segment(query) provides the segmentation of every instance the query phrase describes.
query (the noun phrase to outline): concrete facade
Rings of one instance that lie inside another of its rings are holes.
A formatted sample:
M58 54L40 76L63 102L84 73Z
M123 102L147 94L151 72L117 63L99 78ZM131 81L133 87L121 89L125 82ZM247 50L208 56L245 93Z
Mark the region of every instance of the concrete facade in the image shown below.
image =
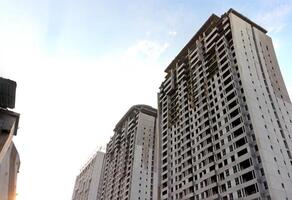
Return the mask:
M0 163L0 199L3 200L15 200L16 196L17 175L20 165L20 161L18 153L16 148L13 142L11 142L8 147L7 151L6 151L4 156Z
M144 105L136 105L129 109L129 110L117 124L114 130L114 134L107 146L104 164L103 181L97 200L157 200L157 183L158 179L157 166L157 158L155 152L155 143L157 136L156 126L157 110L151 107Z
M76 178L74 189L72 197L72 200L96 200L98 195L98 189L100 184L101 176L102 178L103 162L105 153L101 152L96 152L96 153L88 162L83 168L80 173Z
M158 95L159 137L159 198L163 200L236 199L271 199L275 200L292 199L291 189L292 185L292 159L291 155L292 143L292 106L278 65L271 38L266 35L267 31L231 8L227 13L219 17L213 14L165 70L167 74L162 84Z

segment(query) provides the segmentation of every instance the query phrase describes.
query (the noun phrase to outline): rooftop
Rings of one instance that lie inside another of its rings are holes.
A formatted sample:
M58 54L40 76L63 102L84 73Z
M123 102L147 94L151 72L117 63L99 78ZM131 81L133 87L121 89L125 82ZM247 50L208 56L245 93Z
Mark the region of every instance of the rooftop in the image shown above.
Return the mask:
M154 108L150 106L142 104L137 104L139 105L135 105L131 107L121 119L116 125L114 129L114 131L123 124L125 120L127 120L128 117L135 111L141 112L154 116L158 115L157 114L157 110Z
M246 17L235 10L231 8L228 12L224 13L221 17L219 17L213 13L202 26L195 34L191 39L179 53L172 61L169 65L165 70L166 73L170 73L171 68L175 68L177 61L178 63L180 59L185 57L187 54L190 47L194 45L194 44L199 38L208 28L216 23L225 16L230 14L231 13L239 17L250 24L255 27L261 31L265 33L267 33L267 31L263 28L252 21Z

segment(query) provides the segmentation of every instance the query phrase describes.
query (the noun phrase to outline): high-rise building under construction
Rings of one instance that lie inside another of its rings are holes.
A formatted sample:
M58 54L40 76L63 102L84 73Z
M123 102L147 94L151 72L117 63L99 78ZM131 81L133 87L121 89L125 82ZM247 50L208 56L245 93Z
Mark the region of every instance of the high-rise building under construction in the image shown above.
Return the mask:
M157 161L156 144L157 133L156 128L157 110L147 105L135 105L122 117L115 127L113 136L107 146L106 153L104 158L102 180L98 189L97 200L157 200L158 166Z
M213 14L198 31L165 70L167 74L160 88L158 96L158 107L160 138L160 156L159 191L161 200L238 199L268 199L279 200L292 199L292 152L292 105L278 65L271 38L267 34L266 30L231 8L228 12L219 17Z

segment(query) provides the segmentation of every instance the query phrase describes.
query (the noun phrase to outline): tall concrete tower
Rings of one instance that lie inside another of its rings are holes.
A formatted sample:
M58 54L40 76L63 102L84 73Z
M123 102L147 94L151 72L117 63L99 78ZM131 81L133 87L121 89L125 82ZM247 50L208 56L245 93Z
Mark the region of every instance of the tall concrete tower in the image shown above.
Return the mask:
M156 126L157 112L154 108L144 105L135 105L129 109L129 110L117 124L114 130L114 134L107 146L106 154L104 160L103 182L98 193L100 194L97 198L97 200L157 200L157 183L158 179L157 166L156 142L157 135Z
M161 85L158 97L159 103L158 107L160 138L160 163L159 192L161 200L238 199L271 199L275 200L292 199L292 153L292 106L278 64L271 39L267 34L266 30L231 8L228 12L219 17L213 14L186 45L165 70L167 76Z

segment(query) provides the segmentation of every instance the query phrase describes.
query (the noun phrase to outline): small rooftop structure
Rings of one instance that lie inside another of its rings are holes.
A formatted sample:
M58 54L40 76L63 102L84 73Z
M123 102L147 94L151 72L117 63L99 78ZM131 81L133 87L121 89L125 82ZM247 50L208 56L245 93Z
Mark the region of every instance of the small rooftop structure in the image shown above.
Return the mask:
M7 79L0 77L0 107L5 108L9 108L13 109L15 106L16 87L17 85L15 81L8 79Z

